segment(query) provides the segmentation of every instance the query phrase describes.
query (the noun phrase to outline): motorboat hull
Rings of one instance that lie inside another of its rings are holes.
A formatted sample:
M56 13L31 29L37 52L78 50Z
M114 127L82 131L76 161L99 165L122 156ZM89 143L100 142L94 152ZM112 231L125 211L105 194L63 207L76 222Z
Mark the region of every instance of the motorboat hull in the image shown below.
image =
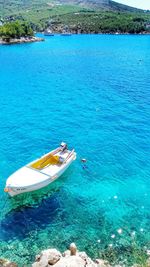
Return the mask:
M65 153L59 152L56 154L59 155L64 156L64 161L62 164L58 164L47 166L42 169L36 169L32 167L38 161L34 161L23 167L17 171L8 178L6 182L6 186L4 191L6 192L12 197L20 194L38 190L47 186L53 182L61 176L68 168L71 164L76 158L76 154L73 149L72 151L67 150ZM49 153L37 160L40 161L45 158L49 156L53 151ZM22 180L22 185L21 183Z

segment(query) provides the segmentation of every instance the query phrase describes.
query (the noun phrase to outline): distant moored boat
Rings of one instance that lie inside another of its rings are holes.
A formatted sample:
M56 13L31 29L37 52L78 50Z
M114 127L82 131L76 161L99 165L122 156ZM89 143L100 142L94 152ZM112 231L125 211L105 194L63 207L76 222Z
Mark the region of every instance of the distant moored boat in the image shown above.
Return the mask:
M69 36L73 35L69 32L65 32L61 33L61 36Z
M54 33L50 30L45 30L44 33L45 36L54 36Z

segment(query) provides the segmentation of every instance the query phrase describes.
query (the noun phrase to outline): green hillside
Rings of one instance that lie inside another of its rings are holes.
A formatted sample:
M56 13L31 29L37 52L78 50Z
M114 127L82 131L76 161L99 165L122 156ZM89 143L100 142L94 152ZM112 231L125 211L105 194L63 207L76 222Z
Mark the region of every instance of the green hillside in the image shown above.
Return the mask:
M138 12L142 11L142 10L125 5L121 4L111 0L59 0L59 2L64 3L72 3L77 4L81 6L93 8L97 9L98 8L102 10L113 11L123 11L134 12Z
M29 22L33 29L36 30L41 31L48 27L49 27L55 32L61 32L67 26L70 31L77 33L113 33L117 32L122 33L139 33L144 32L149 30L147 26L148 22L150 22L150 12L144 12L140 10L128 7L109 0L59 0L59 2L55 0L51 0L47 1L43 0L1 0L0 3L0 16L3 22L8 22L16 20L26 21Z

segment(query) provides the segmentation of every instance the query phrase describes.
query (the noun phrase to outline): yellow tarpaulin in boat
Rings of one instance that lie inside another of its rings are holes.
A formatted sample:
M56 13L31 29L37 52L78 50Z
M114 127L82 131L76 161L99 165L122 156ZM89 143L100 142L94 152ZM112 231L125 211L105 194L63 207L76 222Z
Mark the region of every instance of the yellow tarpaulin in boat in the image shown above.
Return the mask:
M59 163L59 156L49 155L43 158L38 160L29 166L31 166L33 168L38 169L42 169L49 165L54 165Z

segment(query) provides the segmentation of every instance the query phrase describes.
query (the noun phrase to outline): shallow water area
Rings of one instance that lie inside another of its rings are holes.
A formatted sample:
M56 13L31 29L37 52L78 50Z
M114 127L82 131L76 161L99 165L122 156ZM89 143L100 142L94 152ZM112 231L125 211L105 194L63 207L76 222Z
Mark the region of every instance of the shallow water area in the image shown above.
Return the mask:
M63 251L71 242L75 242L80 249L85 251L94 258L103 257L114 262L121 261L128 265L141 259L150 248L150 211L150 160L149 156L150 142L150 105L150 77L149 73L150 65L150 36L128 35L83 35L61 36L57 35L53 37L46 37L46 42L8 46L0 46L0 104L1 108L0 117L0 179L0 199L0 257L5 257L17 262L22 266L29 264L34 261L35 255L44 248L55 247ZM59 145L61 141L67 142L70 147L76 150L78 157L62 177L51 185L39 191L10 198L3 191L7 177L19 168ZM81 158L87 158L87 163L81 163Z

